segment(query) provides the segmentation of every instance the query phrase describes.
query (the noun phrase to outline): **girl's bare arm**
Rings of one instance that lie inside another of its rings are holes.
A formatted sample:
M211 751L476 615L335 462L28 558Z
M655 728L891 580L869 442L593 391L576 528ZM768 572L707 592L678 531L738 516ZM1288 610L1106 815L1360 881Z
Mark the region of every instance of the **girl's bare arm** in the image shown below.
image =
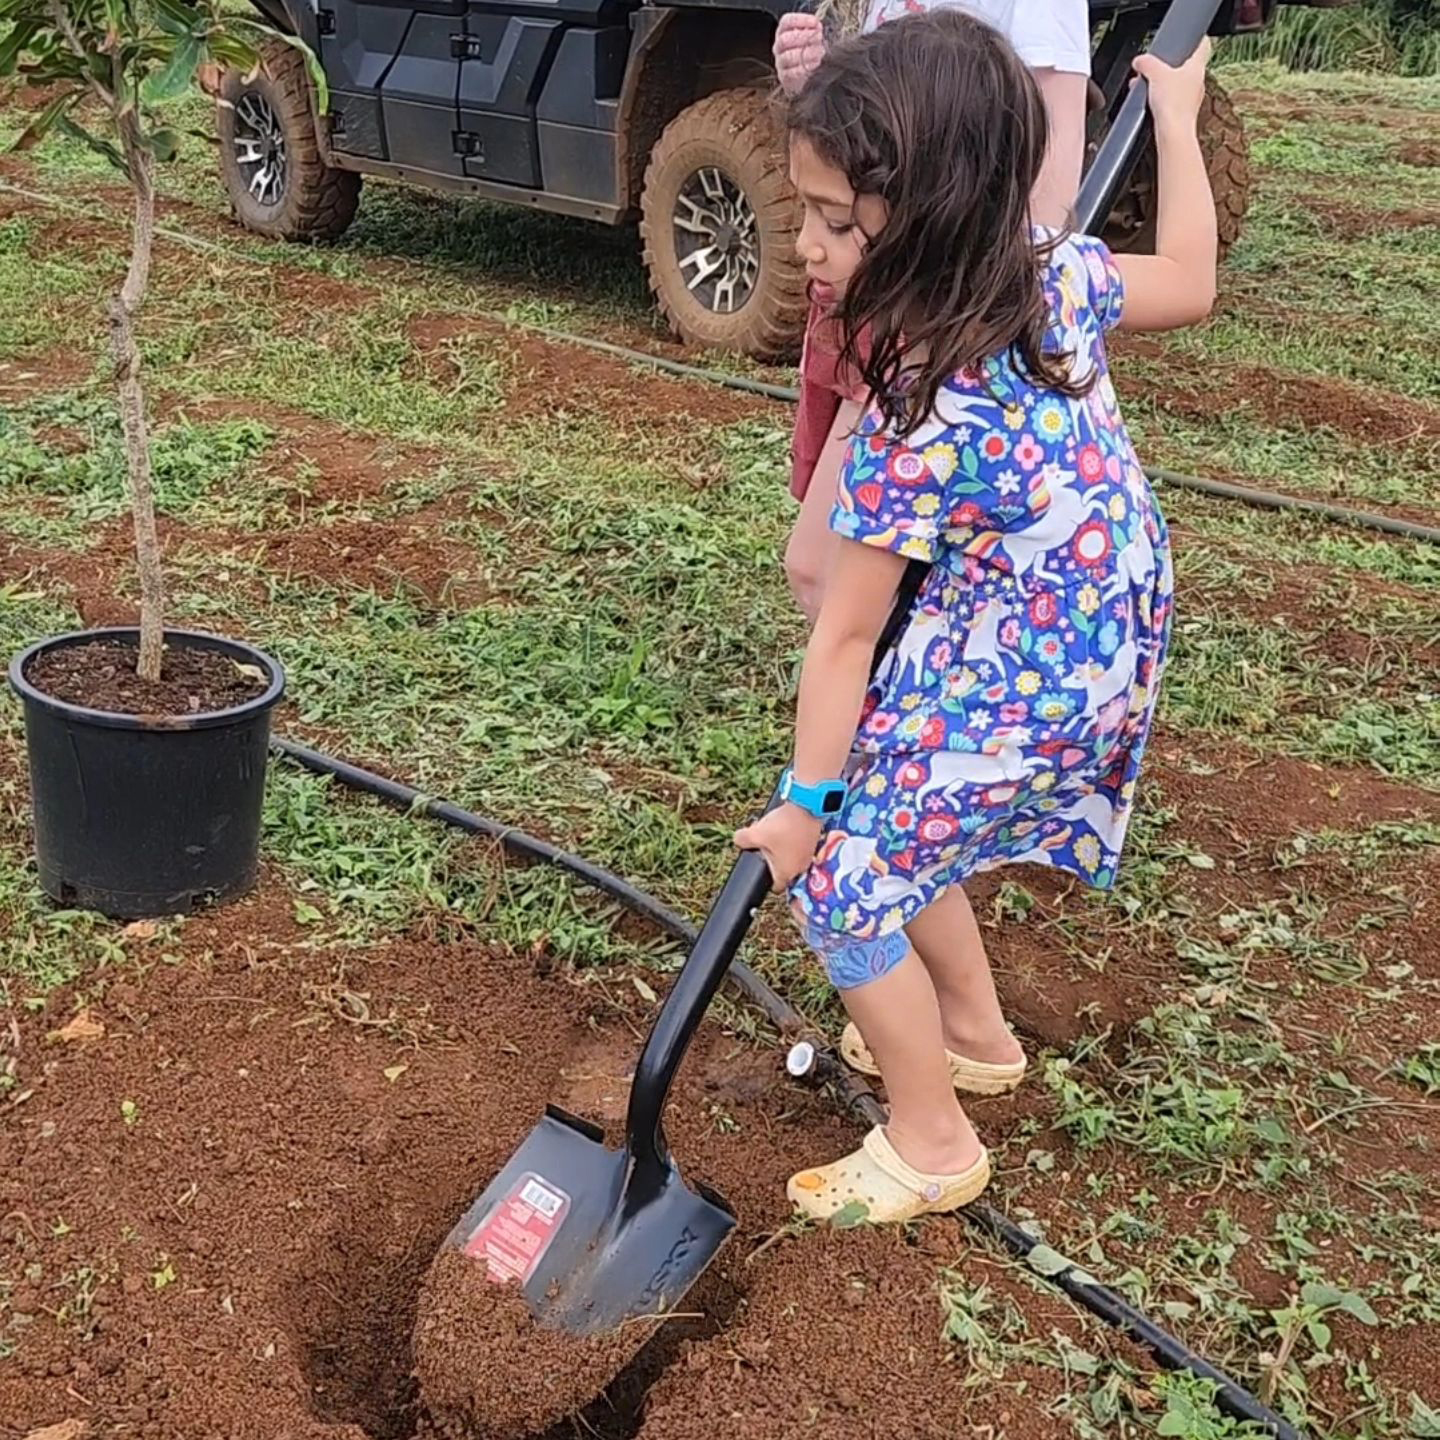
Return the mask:
M1167 330L1198 322L1209 314L1215 300L1218 247L1214 201L1197 131L1197 118L1204 91L1204 75L1210 47L1207 39L1186 64L1174 69L1150 54L1136 59L1135 70L1148 81L1158 160L1158 206L1156 255L1117 255L1114 260L1126 286L1120 322L1121 329L1145 331Z

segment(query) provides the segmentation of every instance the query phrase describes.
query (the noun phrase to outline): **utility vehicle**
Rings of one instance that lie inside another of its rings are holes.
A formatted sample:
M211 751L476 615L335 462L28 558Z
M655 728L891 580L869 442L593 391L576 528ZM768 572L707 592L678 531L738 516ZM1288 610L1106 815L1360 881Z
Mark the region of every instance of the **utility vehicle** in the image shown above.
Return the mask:
M334 239L351 224L365 175L622 225L637 219L650 285L670 328L688 343L775 359L794 354L805 316L805 276L791 244L799 217L778 135L770 56L774 30L788 0L253 0L273 25L304 40L318 58L330 90L329 106L320 107L305 58L295 46L273 41L255 75L230 72L220 81L220 163L237 219L255 232L295 241ZM1158 0L1091 0L1094 51L1090 140L1098 145L1127 88L1131 64L1167 7ZM1243 127L1222 87L1211 81L1201 126L1225 244L1234 243L1248 202L1249 170ZM1139 160L1109 221L1108 238L1119 248L1144 248L1154 237L1154 156ZM1279 0L1226 0L1212 31L1221 35L1265 27Z

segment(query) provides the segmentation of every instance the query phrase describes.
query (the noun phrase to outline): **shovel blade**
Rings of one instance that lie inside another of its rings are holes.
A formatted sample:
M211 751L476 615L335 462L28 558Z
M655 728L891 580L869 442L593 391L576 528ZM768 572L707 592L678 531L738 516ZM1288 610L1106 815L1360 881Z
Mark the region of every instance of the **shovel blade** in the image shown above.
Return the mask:
M457 1225L447 1241L488 1266L492 1281L520 1284L534 1318L542 1325L584 1335L609 1330L637 1317L662 1315L674 1307L704 1271L736 1224L733 1212L717 1193L688 1186L672 1163L658 1184L634 1185L634 1166L627 1150L606 1148L603 1130L552 1106Z

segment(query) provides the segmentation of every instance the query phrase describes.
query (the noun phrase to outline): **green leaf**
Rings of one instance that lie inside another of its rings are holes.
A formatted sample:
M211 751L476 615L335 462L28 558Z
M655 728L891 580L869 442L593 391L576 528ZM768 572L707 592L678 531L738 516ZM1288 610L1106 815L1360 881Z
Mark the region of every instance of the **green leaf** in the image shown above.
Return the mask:
M206 52L205 40L188 34L179 40L169 60L161 70L150 75L141 87L141 97L149 105L160 105L176 100L186 93L194 78L197 69Z
M63 115L56 123L55 128L61 133L84 144L94 152L103 156L120 171L128 173L128 168L124 158L116 147L108 141L93 134L88 130L71 119L70 115Z
M1045 1277L1052 1277L1072 1267L1072 1262L1053 1248L1043 1244L1037 1244L1026 1255L1026 1262L1032 1270Z
M68 91L52 99L35 119L31 121L10 146L11 151L18 152L30 149L46 136L69 109L79 100L81 92L77 89Z
M146 144L156 160L162 163L169 163L175 160L179 152L180 136L173 128L160 128L150 133L146 139Z
M205 17L192 5L182 0L152 0L159 28L167 34L177 37L196 35L202 27Z
M236 70L244 74L254 71L259 64L259 52L247 40L225 33L210 35L209 47L212 58L226 68Z
M41 27L35 21L16 21L0 43L0 77L8 77L14 73L20 55Z
M848 1202L831 1217L830 1223L833 1227L842 1229L855 1228L868 1222L870 1212L867 1204L859 1199Z
M1346 1294L1339 1307L1345 1312L1366 1326L1375 1326L1379 1324L1379 1317L1366 1299L1358 1294Z
M1408 1423L1408 1433L1412 1440L1440 1440L1440 1412L1432 1408L1416 1394L1412 1392L1409 1397L1411 1405L1411 1412Z

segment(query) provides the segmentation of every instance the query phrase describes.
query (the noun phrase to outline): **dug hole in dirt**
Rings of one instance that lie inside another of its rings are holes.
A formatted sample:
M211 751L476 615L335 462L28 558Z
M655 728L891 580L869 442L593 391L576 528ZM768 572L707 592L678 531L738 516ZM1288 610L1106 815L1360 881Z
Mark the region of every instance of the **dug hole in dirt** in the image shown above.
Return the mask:
M634 1324L596 1336L580 1336L537 1324L518 1286L493 1283L484 1262L448 1245L438 1253L421 1287L414 1338L415 1371L421 1400L437 1429L446 1436L504 1438L535 1434L583 1410L606 1390L646 1342L652 1324Z
M676 1315L657 1327L601 1395L590 1376L613 1376L618 1359L567 1339L551 1377L568 1390L525 1397L492 1330L452 1331L459 1352L430 1351L431 1326L466 1303L466 1293L421 1286L443 1240L551 1100L620 1133L639 1039L653 1010L622 973L568 974L546 956L493 953L462 933L356 947L325 943L295 918L298 897L270 878L251 900L173 929L146 923L117 933L124 954L26 1008L0 1034L0 1064L14 1076L0 1154L0 1440L75 1418L108 1440L425 1440L438 1435L485 1440L444 1388L454 1363L505 1387L519 1422L503 1439L696 1440L786 1440L813 1430L884 1440L956 1440L987 1424L1011 1440L1053 1435L1046 1407L1065 1393L1065 1375L1038 1362L1006 1367L1023 1392L966 1384L967 1364L945 1339L940 1279L948 1266L1022 1308L1039 1334L1057 1330L1084 1346L1124 1344L1087 1326L1060 1297L1033 1293L950 1217L907 1234L871 1230L791 1233L783 1182L798 1167L844 1153L858 1138L825 1098L786 1079L779 1056L707 1024L681 1072L666 1119L686 1175L721 1186L741 1217L736 1233ZM977 1104L977 1122L998 1139L1026 1110L1023 1102ZM570 1402L581 1415L526 1430Z

